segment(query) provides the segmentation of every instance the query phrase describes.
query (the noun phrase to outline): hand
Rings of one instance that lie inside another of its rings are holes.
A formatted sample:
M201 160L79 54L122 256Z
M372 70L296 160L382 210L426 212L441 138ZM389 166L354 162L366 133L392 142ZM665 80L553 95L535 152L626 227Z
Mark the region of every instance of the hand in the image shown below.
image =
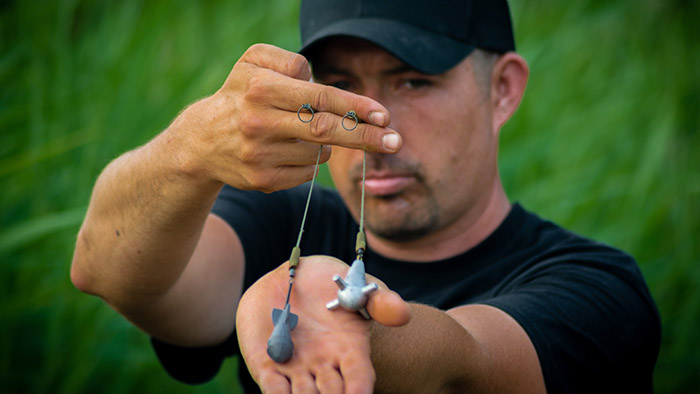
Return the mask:
M405 325L410 319L410 308L400 297L375 278L368 276L368 283L377 282L381 288L370 296L367 308L375 323L366 320L359 314L342 310L328 311L325 305L336 297L338 288L332 280L333 275L338 274L344 277L350 267L341 261L329 256L312 256L302 258L299 264L290 300L291 312L299 316L298 326L291 332L295 348L291 360L284 364L276 364L266 353L267 341L273 329L271 314L273 308L283 308L288 288L289 278L288 263L283 264L260 279L246 291L240 302L237 314L236 325L241 353L253 377L265 393L372 393L375 379L374 369L370 360L370 324L378 323L389 326Z
M180 167L194 178L229 184L240 189L270 192L295 186L311 179L320 144L324 146L321 162L329 160L332 145L385 153L395 153L400 149L401 139L395 131L386 127L390 122L388 110L374 100L335 88L309 82L311 75L309 64L303 56L269 45L259 44L249 48L235 65L224 84L215 94L192 105L179 116L166 131L166 140ZM341 117L353 109L363 122L352 133L341 128ZM297 117L297 111L304 103L309 103L315 111L314 119L308 123L301 123ZM386 147L383 142L386 135L394 136L394 144Z

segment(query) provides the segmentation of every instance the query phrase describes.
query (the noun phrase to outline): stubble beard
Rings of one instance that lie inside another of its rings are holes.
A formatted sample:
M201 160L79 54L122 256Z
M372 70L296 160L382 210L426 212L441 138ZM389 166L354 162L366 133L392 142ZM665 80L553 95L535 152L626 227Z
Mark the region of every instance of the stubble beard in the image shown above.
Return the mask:
M411 173L416 179L416 183L399 194L386 196L366 196L365 207L365 227L376 236L392 242L410 242L421 238L437 230L441 221L441 211L436 197L421 171L420 164L398 160L394 157L372 160L368 155L368 169L373 166L378 169L383 166L388 167L400 173ZM361 182L356 182L353 192L357 205L359 209L361 196ZM352 170L351 174L361 173L361 165Z
M368 205L368 210L365 214L366 226L374 235L387 240L395 242L408 242L417 240L433 232L438 229L440 221L439 209L437 204L433 198L423 198L422 201L414 201L408 205L411 208L397 212L388 212L388 209L382 209L381 212L372 212L371 206L377 206L381 204L391 204L391 199L396 199L402 197L391 197L387 198L377 198L375 199L387 201L378 201Z

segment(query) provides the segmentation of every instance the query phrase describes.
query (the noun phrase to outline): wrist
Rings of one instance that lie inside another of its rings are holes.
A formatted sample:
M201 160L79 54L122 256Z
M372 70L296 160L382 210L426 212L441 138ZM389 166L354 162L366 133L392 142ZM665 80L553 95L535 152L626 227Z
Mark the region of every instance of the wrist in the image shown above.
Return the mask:
M225 183L214 177L207 158L211 156L202 149L202 144L192 140L193 132L185 129L176 121L153 141L152 150L158 164L165 166L165 173L170 174L178 183L182 182L205 194L218 193Z

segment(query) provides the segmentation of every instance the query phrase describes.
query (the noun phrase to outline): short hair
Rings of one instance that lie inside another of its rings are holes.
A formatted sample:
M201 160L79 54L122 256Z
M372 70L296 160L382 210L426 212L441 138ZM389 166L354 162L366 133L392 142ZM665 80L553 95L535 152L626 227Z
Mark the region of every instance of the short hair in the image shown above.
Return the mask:
M490 96L490 89L491 77L494 65L502 55L502 53L477 48L468 56L471 57L474 76L479 86L488 97Z

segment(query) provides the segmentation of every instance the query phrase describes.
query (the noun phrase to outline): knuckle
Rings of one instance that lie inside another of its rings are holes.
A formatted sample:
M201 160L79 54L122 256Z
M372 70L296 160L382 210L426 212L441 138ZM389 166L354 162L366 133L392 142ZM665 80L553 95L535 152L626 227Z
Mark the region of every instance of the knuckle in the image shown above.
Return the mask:
M302 55L298 54L293 54L290 59L287 66L287 75L288 75L302 79L309 79L311 76L308 60Z
M319 90L315 97L313 102L314 108L318 111L328 111L331 106L331 98L329 90L324 88Z
M356 130L360 133L360 137L363 144L363 148L366 149L377 145L377 140L376 142L377 136L371 130L370 126L366 126L362 127L358 127Z
M327 115L325 114L319 114L318 121L309 123L309 127L311 136L320 141L323 141L327 139L333 128L332 119L330 116L319 116L322 115Z
M248 78L244 95L246 101L254 102L258 102L262 100L266 97L267 92L270 90L267 76L259 72L252 75Z
M267 193L274 191L273 184L270 176L262 173L256 173L253 175L249 176L247 181L251 190L261 191Z
M260 150L251 144L245 144L239 148L238 155L238 159L244 166L249 167L253 167L258 165L261 161L261 155Z
M243 59L247 59L251 58L254 59L261 55L262 54L267 51L269 44L257 43L248 47L242 56Z
M242 134L246 137L251 138L261 132L265 128L266 120L262 117L250 114L243 117L239 124L239 129Z
M260 43L256 43L252 45L251 45L246 52L252 51L252 52L261 50L267 47L267 44Z

